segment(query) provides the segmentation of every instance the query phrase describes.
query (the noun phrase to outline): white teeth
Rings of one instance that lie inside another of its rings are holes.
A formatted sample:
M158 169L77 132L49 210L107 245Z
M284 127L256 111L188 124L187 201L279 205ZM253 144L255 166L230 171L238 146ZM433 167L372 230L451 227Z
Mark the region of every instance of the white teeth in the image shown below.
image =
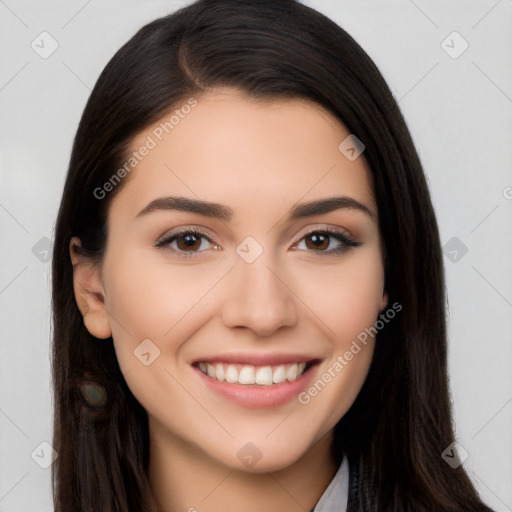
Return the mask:
M223 364L219 363L218 362L215 368L216 374L216 379L220 381L223 381L225 377L224 368Z
M266 366L258 369L256 373L256 383L260 385L272 385L272 369L270 366Z
M221 363L217 363L215 366L215 378L218 380L224 380L225 375L224 374L224 365Z
M257 381L257 377L255 377L255 372L254 367L250 366L244 366L240 371L238 379L239 384L253 384Z
M270 386L273 384L279 384L287 381L291 382L295 380L303 374L306 366L306 362L297 363L293 363L289 365L281 365L274 367L269 366L257 367L250 365L238 366L231 364L219 363L213 364L206 362L200 362L197 367L204 373L210 377L221 382L226 381L229 383L237 383L245 385L261 385Z
M226 381L230 383L234 383L238 382L238 372L235 366L233 365L229 365L226 372L225 377Z
M215 370L213 366L209 363L206 363L207 371L207 373L210 377L215 378Z
M297 364L295 363L291 365L286 372L286 377L288 381L292 381L296 379L297 375Z
M273 376L273 383L281 383L285 381L286 380L286 376L285 369L284 365L281 365L274 371Z

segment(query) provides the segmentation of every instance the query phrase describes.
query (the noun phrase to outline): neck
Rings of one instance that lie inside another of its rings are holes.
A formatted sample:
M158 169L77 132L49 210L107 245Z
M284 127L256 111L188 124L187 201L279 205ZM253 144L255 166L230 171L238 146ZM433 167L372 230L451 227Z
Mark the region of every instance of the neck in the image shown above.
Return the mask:
M184 444L182 440L177 440L164 434L159 435L150 418L150 455L148 473L149 483L162 512L238 512L242 509L246 512L272 512L276 511L299 512L310 511L316 504L337 471L339 462L332 454L331 448L333 440L332 430L293 464L280 470L264 473L257 473L229 467L211 458L208 454L196 447Z

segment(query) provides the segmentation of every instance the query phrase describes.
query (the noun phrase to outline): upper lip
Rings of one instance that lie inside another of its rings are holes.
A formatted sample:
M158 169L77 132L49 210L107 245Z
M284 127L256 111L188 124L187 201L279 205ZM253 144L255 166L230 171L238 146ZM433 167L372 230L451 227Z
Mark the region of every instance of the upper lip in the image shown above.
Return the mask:
M201 362L220 363L253 365L254 366L270 366L282 364L308 362L318 361L320 359L314 357L302 354L229 354L210 356L196 359L192 364L197 364Z

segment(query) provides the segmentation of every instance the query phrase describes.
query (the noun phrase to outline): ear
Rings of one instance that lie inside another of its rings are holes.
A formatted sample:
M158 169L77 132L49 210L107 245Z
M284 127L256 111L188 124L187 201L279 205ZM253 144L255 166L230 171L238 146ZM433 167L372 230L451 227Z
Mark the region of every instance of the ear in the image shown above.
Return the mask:
M79 238L72 237L69 247L71 261L73 268L73 284L75 299L84 319L84 324L88 331L94 336L101 339L108 339L112 334L109 318L105 307L104 300L105 294L101 279L101 268L96 262L92 262L88 257L81 254L80 250L81 244Z

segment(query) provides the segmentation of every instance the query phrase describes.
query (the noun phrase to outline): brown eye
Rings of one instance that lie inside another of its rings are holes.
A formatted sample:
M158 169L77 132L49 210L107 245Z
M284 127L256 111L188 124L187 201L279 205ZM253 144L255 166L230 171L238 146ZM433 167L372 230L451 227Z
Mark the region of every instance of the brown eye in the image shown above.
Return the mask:
M163 249L167 249L176 253L180 256L193 256L209 249L216 249L219 247L207 236L201 232L192 230L188 230L162 237L160 241L156 242L155 246Z
M193 233L185 233L176 236L177 245L179 250L187 251L189 249L193 251L197 250L201 245L201 237Z
M304 249L310 252L315 252L319 255L339 255L353 247L357 247L361 245L361 243L355 241L345 233L328 229L322 230L313 231L303 237L299 242L297 246L300 249ZM305 248L300 246L304 244Z
M329 246L330 240L330 236L324 234L318 233L313 233L305 237L307 249L318 250L325 250ZM311 242L308 245L308 240Z

